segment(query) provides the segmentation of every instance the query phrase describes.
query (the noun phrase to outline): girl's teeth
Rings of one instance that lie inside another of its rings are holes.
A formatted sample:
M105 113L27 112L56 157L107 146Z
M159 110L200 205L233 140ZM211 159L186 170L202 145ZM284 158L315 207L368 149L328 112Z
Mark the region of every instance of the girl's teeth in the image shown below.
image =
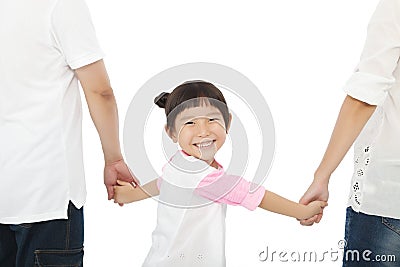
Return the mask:
M200 148L209 146L214 142L211 141L209 142L197 144L198 147Z

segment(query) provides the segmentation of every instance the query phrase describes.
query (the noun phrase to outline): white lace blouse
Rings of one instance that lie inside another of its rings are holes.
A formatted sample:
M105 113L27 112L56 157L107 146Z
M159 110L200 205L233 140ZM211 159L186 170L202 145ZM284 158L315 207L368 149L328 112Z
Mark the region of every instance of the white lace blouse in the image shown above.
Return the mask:
M345 92L352 97L373 105L378 105L376 110L362 131L354 146L355 152L354 159L355 167L351 185L349 204L354 210L368 214L400 219L400 78L399 58L400 54L400 0L381 0L369 24L367 38L360 62L352 76L344 87Z

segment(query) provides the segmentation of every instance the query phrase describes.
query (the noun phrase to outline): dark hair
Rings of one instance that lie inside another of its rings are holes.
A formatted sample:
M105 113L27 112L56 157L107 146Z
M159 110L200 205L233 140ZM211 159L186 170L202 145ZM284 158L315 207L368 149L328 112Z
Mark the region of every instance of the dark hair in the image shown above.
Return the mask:
M174 129L176 116L187 108L196 107L200 106L204 104L216 107L221 112L226 128L229 124L229 111L224 97L221 91L211 83L203 81L188 81L176 87L171 93L163 92L154 99L154 103L160 107L165 109L165 113L167 117L167 127L172 130ZM192 101L187 101L192 99Z

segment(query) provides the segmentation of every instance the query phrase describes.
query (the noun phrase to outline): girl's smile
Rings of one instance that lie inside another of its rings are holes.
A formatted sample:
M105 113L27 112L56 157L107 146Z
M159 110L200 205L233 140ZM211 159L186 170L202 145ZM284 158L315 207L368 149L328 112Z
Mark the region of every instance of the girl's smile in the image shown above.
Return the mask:
M216 107L205 104L198 107L187 108L178 114L176 118L174 131L167 129L167 132L174 142L178 142L183 151L190 155L205 161L210 164L213 162L216 152L221 148L225 141L227 132L221 112Z
M216 140L209 140L211 141L207 141L199 143L193 144L196 146L201 149L205 149L210 147Z

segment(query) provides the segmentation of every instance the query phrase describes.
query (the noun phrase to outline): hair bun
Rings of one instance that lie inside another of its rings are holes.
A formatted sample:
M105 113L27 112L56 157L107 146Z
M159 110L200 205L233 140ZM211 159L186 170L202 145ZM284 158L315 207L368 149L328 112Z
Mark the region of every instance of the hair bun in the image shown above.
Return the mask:
M171 93L163 92L157 96L154 100L154 103L161 108L165 108L168 98L170 94Z

